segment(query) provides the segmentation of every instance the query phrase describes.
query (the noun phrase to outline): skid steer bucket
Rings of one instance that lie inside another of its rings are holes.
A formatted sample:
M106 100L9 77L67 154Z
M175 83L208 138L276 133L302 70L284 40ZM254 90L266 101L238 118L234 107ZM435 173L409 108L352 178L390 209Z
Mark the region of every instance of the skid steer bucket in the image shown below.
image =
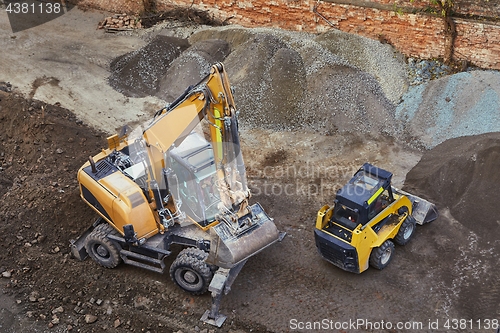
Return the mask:
M434 221L438 217L438 213L437 208L435 205L428 201L415 195L409 193L392 187L393 192L399 194L405 195L412 203L412 211L413 209L412 215L415 219L417 223L421 225L427 223Z

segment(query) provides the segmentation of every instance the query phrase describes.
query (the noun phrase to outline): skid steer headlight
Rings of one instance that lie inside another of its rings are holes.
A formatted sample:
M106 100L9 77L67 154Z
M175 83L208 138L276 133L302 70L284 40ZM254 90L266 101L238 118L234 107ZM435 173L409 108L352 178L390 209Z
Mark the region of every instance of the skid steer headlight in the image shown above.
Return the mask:
M344 265L346 269L352 269L356 268L356 263L355 258L351 257L346 257L344 261Z

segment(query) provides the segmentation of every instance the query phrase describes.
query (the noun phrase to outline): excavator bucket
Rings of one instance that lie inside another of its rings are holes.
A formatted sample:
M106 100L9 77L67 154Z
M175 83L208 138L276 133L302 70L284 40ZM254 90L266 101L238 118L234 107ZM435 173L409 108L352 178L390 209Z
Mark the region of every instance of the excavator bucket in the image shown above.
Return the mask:
M229 292L232 284L248 259L277 241L281 241L285 235L285 232L280 233L273 221L265 212L258 203L248 207L250 213L235 221L220 218L219 223L210 229L211 240L209 256L205 262L219 266L219 268L212 279L209 289L212 295L212 307L204 313L201 320L206 323L219 327L224 323L226 316L219 313L219 308L222 295Z
M246 217L245 227L235 229L226 223L220 223L210 229L212 242L216 246L211 246L208 260L206 261L224 268L231 268L261 251L282 238L282 236L271 218L265 212L260 205L257 203L249 207L252 212L251 217Z
M413 210L412 215L415 219L417 223L421 225L427 223L431 222L437 219L438 215L438 211L436 206L430 202L422 198L404 191L397 189L393 187L392 189L394 193L405 195L412 203Z

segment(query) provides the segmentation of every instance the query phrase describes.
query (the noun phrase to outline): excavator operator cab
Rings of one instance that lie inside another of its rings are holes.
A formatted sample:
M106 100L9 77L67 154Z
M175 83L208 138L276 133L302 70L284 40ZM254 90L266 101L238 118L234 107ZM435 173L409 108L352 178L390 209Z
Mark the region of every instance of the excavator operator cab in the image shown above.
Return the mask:
M208 225L215 220L215 217L218 212L218 206L221 201L217 183L217 177L213 150L211 144L200 135L194 131L188 135L180 145L171 149L168 153L167 164L171 171L168 175L168 180L169 186L172 186L172 194L179 208L203 227Z

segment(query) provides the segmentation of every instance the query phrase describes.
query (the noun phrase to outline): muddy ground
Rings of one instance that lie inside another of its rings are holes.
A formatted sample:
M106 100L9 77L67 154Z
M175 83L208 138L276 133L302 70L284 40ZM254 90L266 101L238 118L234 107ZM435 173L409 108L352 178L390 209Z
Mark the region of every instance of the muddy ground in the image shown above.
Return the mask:
M0 78L4 81L14 81L16 87L1 86L13 92L0 92L0 275L0 332L263 332L320 331L306 326L316 322L335 332L491 332L500 315L500 288L498 276L499 229L496 187L500 184L495 172L499 159L499 136L448 141L429 152L414 150L408 143L386 135L363 133L326 133L266 130L253 126L241 129L242 144L254 201L259 201L288 237L249 260L222 304L221 310L229 318L220 330L198 321L210 304L210 296L192 297L175 286L167 276L122 265L112 270L104 269L91 261L79 262L69 257L69 243L90 225L97 216L80 200L75 173L87 158L106 145L105 138L118 122L134 118L134 106L141 105L141 115L153 112L156 99L127 98L113 90L101 90L92 98L90 85L65 85L63 74L56 69L41 73L57 78L37 89L35 73ZM394 259L383 272L371 269L359 275L344 272L320 259L315 249L313 231L316 212L323 204L331 202L334 193L366 160L395 173L395 186L409 188L439 204L441 215L435 222L418 228L414 239L404 247L397 247ZM107 94L106 107L127 105L123 113L111 112L100 125L98 114L90 112L88 121L80 107L97 103L84 103L81 99L97 99ZM115 38L100 36L124 47L111 54L124 53L146 42L135 36L119 36ZM103 51L105 61L95 60L89 68L104 76L113 57ZM88 53L88 39L81 35L80 49ZM68 97L68 90L81 93L79 99ZM70 109L79 109L74 112L54 104L58 100ZM475 219L474 208L481 212Z
M222 311L230 316L223 328L216 330L197 321L211 301L208 296L192 297L181 291L165 276L125 266L108 271L90 261L80 262L69 257L69 240L79 235L96 216L79 198L75 172L87 157L105 144L105 134L83 124L69 111L37 101L29 101L13 93L1 93L0 116L2 125L1 170L0 175L2 200L0 233L1 243L2 298L7 300L1 313L4 332L35 331L70 331L93 332L109 331L192 332L205 330L227 332L271 331L280 332L294 329L294 318L300 322L328 320L347 321L351 320L428 322L463 317L476 321L498 317L498 280L493 276L496 262L498 226L490 225L491 234L473 222L462 224L453 218L448 209L442 206L442 217L431 224L419 227L415 239L405 247L399 247L391 265L382 271L370 269L359 276L344 272L321 260L316 252L312 235L315 212L366 158L389 169L403 170L409 165L386 162L418 159L418 154L405 151L390 139L366 140L328 137L315 136L285 140L285 133L274 133L269 142L288 142L282 145L271 144L259 151L255 145L262 132L242 131L244 151L254 196L275 219L279 228L288 233L284 241L259 254L248 262L229 294L223 301ZM412 330L378 330L367 327L349 331L371 332L386 331L403 332ZM333 142L337 150L331 152Z

